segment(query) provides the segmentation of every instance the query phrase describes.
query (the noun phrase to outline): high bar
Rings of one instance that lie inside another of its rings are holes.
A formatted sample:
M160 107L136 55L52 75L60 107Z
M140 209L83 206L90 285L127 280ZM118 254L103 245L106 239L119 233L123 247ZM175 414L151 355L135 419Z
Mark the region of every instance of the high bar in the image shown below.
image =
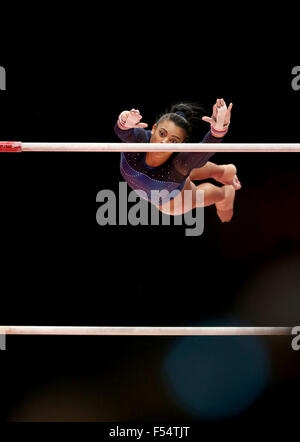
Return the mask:
M60 142L56 143L48 142L0 142L0 151L13 152L300 152L300 144L292 143L285 143L281 144L271 143L193 143L76 143Z
M300 152L300 144L241 144L219 143L173 143L168 146L164 143L22 143L22 151L56 151L89 152L175 152L260 152Z
M103 326L99 327L75 326L0 326L0 335L88 335L125 336L123 335L132 336L230 336L253 335L291 335L292 331L292 327L148 327L117 327Z

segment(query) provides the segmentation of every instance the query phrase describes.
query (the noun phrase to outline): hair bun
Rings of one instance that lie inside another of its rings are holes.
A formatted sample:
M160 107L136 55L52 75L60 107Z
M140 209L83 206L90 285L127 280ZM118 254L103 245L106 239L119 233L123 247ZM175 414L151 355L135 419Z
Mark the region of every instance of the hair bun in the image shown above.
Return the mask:
M186 119L187 119L186 116L186 114L182 111L176 111L175 113L181 116Z
M182 116L184 116L185 119L189 121L194 117L193 107L195 107L191 104L187 103L177 103L171 107L171 111L172 113L176 113Z

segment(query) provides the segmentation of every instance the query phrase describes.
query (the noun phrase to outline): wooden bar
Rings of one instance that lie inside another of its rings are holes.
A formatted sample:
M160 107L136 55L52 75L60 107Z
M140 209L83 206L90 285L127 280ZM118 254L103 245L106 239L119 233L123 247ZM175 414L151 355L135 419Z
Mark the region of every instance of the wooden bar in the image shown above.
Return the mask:
M51 143L45 143L41 142L29 143L21 143L21 151L24 152L265 152L300 152L300 144L287 143L283 144L265 143L261 144L227 143Z
M76 326L0 326L0 334L11 335L87 335L130 336L227 336L250 335L291 335L292 327L112 327L106 326L98 327Z

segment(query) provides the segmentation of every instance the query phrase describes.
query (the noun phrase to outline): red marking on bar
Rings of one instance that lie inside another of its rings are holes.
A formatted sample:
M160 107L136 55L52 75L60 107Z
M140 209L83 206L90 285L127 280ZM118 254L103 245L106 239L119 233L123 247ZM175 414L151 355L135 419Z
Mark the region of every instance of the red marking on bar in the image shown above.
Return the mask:
M22 143L20 142L0 142L0 152L21 152L22 150Z

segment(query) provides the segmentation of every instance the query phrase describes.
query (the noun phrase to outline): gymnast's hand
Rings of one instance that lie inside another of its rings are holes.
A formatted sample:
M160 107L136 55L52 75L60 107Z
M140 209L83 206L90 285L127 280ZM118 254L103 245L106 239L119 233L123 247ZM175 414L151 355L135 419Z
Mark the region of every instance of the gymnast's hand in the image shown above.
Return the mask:
M228 109L225 102L223 99L217 99L213 107L213 112L211 117L203 116L202 120L210 123L212 132L214 136L224 136L228 129L230 122L231 114L231 110L233 105L231 102Z
M148 127L148 124L144 123L140 123L141 118L142 120L142 116L139 111L140 110L133 109L130 111L123 111L119 116L118 121L118 125L121 129L140 128L144 128Z

